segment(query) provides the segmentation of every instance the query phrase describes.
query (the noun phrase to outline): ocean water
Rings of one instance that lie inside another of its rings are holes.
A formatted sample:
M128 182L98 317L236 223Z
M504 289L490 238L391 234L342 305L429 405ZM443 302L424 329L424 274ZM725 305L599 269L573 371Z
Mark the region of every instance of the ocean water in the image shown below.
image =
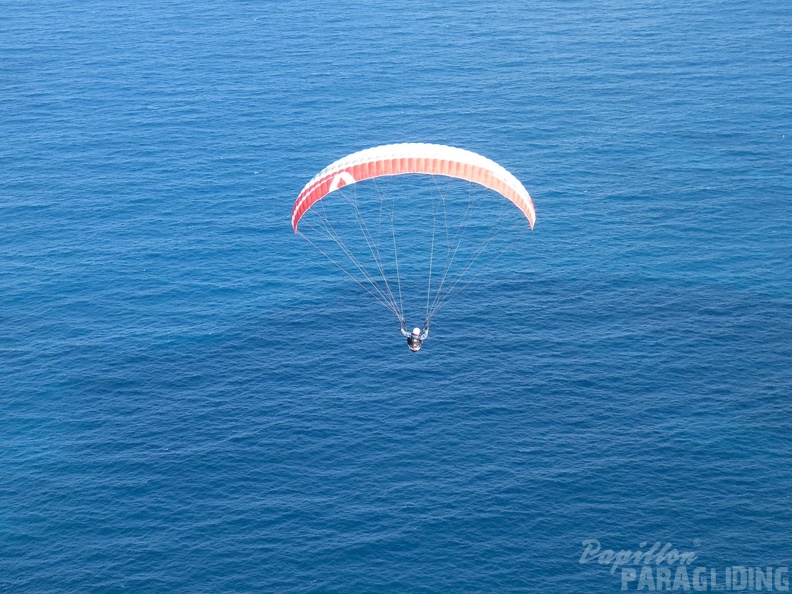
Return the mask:
M697 554L696 567L784 567L792 564L792 165L792 6L775 0L610 1L422 1L152 2L0 1L0 590L14 592L619 592L622 571L581 559L585 539L597 539L606 550L646 550L656 542ZM419 354L408 352L394 317L290 230L290 209L299 190L325 164L359 149L393 142L436 142L478 151L515 173L535 199L537 226L432 320L432 334Z

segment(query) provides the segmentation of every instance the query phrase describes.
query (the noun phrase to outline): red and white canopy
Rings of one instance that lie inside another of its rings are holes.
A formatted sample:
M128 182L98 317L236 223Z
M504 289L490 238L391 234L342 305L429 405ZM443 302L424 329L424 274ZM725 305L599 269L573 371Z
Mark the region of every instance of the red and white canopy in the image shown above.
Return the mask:
M493 161L473 152L444 145L417 143L403 143L374 147L357 152L336 161L324 169L308 182L299 195L292 209L292 225L295 233L302 215L326 195L340 188L364 180L378 177L405 174L418 174L441 175L466 180L496 191L514 203L526 215L532 230L535 222L535 209L529 194L520 182L504 168Z

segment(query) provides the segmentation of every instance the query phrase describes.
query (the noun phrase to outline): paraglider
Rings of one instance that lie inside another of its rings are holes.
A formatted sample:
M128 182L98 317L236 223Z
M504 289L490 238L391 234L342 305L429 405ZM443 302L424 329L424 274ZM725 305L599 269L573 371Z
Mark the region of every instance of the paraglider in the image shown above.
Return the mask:
M428 322L422 333L421 328L415 327L410 334L405 330L403 320L400 328L401 332L407 339L408 348L413 352L419 352L423 342L427 337L429 332Z
M494 161L468 150L438 144L404 143L379 146L353 153L330 164L313 177L299 194L292 208L291 222L294 232L303 236L331 261L399 319L401 332L407 338L409 349L417 353L427 336L430 319L500 256L501 251L491 258L479 259L491 243L502 243L512 230L533 229L536 216L531 196L515 176ZM404 299L422 293L420 283L426 283L425 324L409 334L405 328ZM324 200L332 192L340 195L338 200ZM397 185L394 176L405 182Z

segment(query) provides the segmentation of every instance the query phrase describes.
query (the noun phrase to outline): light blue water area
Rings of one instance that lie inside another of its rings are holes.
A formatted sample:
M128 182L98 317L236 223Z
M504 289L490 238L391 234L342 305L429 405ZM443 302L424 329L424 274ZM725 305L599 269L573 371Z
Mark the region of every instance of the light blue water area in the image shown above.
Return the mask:
M0 583L5 591L268 592L602 592L620 589L620 573L596 563L579 563L585 538L617 551L659 541L696 554L701 567L792 565L791 407L792 369L792 101L792 8L779 1L701 0L686 3L561 1L334 2L58 2L0 2ZM437 315L422 352L409 353L395 318L291 231L290 208L302 186L330 161L369 146L405 141L450 144L478 152L502 164L527 186L537 206L537 227Z

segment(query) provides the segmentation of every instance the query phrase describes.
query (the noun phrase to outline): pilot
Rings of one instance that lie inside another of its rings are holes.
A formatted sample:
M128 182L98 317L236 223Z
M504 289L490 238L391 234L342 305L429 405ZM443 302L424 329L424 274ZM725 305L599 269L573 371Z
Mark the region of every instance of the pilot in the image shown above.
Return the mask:
M401 332L407 339L407 344L409 349L414 352L420 351L423 341L427 338L429 331L428 322L423 331L416 327L409 334L404 328L402 324L401 328Z

